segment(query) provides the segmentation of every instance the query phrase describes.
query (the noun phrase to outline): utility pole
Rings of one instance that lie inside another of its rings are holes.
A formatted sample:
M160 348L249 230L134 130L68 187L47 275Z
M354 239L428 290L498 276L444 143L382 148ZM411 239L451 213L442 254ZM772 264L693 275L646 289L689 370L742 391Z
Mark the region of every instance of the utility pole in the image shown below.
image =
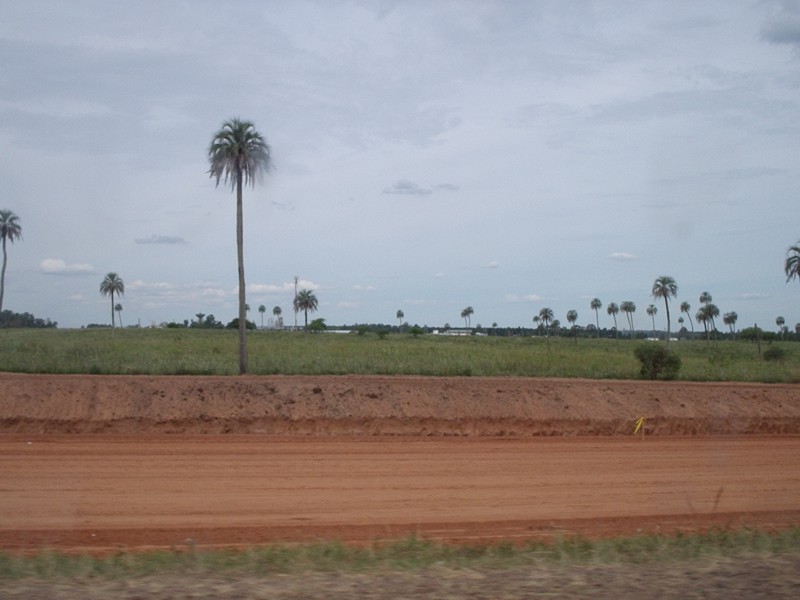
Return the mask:
M298 292L297 288L298 284L298 276L294 276L294 298L292 303L294 312L294 330L297 331L297 310L296 301Z

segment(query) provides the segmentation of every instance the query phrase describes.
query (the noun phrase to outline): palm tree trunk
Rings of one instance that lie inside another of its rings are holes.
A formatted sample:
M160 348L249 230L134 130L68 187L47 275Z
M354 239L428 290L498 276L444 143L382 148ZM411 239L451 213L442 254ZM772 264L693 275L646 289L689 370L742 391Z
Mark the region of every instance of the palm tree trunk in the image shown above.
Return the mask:
M667 320L667 329L666 336L665 347L668 347L669 343L671 323L669 309L669 304L665 295L665 305Z
M112 328L112 332L115 328L115 319L114 304L115 306L114 299L114 292L112 288L110 295L111 301Z
M248 370L248 362L246 338L246 302L244 268L243 241L243 218L242 195L242 173L239 169L236 175L237 200L236 221L238 276L239 321L238 323L239 337L239 374L246 374Z
M0 276L0 312L2 312L3 301L4 295L4 282L6 270L7 261L6 240L5 235L2 239L3 259L2 269L2 273Z

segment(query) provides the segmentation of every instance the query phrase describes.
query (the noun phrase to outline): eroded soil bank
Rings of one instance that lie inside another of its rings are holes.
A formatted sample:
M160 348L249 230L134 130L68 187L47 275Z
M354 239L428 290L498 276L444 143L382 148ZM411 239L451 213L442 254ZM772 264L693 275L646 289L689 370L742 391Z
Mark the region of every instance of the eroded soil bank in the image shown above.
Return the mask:
M277 435L530 436L630 435L637 420L643 416L646 435L752 434L800 434L800 385L663 382L572 379L374 376L248 376L244 377L35 375L1 373L0 378L0 433L243 433Z

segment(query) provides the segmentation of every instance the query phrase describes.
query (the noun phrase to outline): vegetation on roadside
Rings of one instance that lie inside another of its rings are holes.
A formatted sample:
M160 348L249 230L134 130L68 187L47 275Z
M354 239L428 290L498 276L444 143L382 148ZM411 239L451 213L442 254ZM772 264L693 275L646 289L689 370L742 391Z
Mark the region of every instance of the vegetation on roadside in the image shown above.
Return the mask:
M20 556L0 552L0 580L76 578L115 578L178 574L267 574L329 571L410 570L439 566L454 568L510 568L530 565L608 563L636 564L708 558L784 554L800 555L800 527L777 532L750 530L721 530L689 535L641 535L632 537L592 540L580 537L564 537L551 542L532 542L516 545L509 542L480 545L453 545L439 543L413 536L399 541L376 543L366 547L333 542L306 544L259 546L247 549L199 550L190 546L170 550L143 552L118 552L104 558L47 551L31 556Z
M633 353L636 346L625 340L587 339L577 345L567 338L477 336L465 337L406 333L316 334L269 330L248 333L251 374L316 375L332 374L469 376L578 377L604 379L630 379L639 377L640 365ZM89 328L80 330L20 329L0 331L0 369L11 372L76 374L231 375L238 373L236 331L198 328L126 329L113 336L106 330ZM800 382L800 343L776 341L762 346L767 359L769 348L779 349L782 360L762 360L757 342L741 340L709 344L702 340L681 340L670 345L670 352L681 359L680 379L685 381ZM661 348L657 342L643 342Z

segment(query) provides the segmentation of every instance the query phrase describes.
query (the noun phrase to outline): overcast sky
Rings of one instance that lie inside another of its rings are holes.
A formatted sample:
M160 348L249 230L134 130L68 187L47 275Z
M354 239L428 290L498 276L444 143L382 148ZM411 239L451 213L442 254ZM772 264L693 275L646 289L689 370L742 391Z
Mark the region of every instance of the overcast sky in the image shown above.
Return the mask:
M800 238L800 3L763 1L497 2L480 1L280 2L0 0L0 206L19 215L24 238L9 246L4 308L55 320L62 328L110 322L110 301L98 293L104 274L115 271L125 280L122 323L147 325L210 313L226 323L236 315L235 195L208 177L207 148L215 131L231 116L252 121L271 145L274 169L244 197L247 298L259 325L258 305L279 306L291 324L295 276L320 299L318 314L329 324L394 323L399 309L411 325L462 325L461 310L473 306L472 325L526 326L547 305L563 323L568 310L577 309L581 326L594 323L591 298L602 300L601 327L613 324L604 307L610 302L635 301L637 329L651 328L646 305L657 303L656 326L665 327L664 304L648 296L656 276L671 275L695 316L701 292L709 291L721 312L737 311L739 328L754 324L773 330L778 314L792 327L800 320L800 284L786 283L783 267L787 249Z

